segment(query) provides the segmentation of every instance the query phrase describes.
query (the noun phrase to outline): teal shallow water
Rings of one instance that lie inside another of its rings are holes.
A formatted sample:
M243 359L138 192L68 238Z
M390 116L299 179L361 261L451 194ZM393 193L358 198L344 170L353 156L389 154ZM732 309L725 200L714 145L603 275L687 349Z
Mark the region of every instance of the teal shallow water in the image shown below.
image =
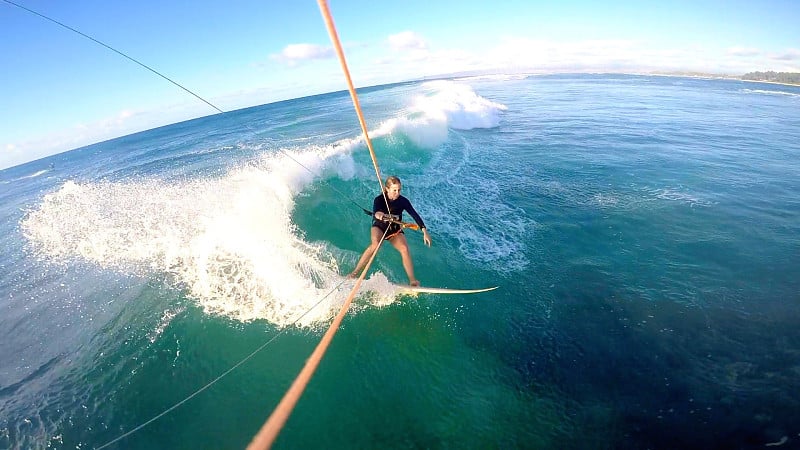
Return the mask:
M399 174L408 195L432 231L434 246L427 250L418 235L408 232L418 274L425 284L450 287L501 286L496 292L471 296L396 297L386 280L405 282L397 252L384 248L366 286L275 446L284 448L580 448L750 448L773 442L797 443L800 335L796 330L800 284L800 89L792 87L718 80L606 75L564 75L525 78L493 77L376 87L360 93L384 174ZM116 448L240 448L246 445L296 375L345 295L337 291L296 325L291 324L336 285L367 243L369 220L353 203L366 207L378 188L346 93L335 93L263 106L161 128L77 150L0 172L3 256L0 279L0 448L95 448L168 409L225 371L282 330L286 331L252 359L175 410L112 446Z

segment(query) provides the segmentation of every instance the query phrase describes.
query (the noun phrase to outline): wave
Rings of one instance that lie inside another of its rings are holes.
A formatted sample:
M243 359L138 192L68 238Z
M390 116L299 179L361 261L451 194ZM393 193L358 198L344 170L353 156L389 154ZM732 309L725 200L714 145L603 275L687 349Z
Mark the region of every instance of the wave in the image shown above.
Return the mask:
M741 89L740 92L747 94L773 95L786 96L796 98L800 98L800 93L774 90L752 89Z
M26 179L35 178L44 174L48 172L50 170L44 169L42 170L40 170L34 173L20 178L21 179Z
M440 80L423 83L422 87L427 90L429 94L418 97L412 107L412 111L418 111L429 117L442 118L446 121L449 127L460 130L468 130L478 128L493 128L499 125L502 111L508 110L506 106L489 100L476 94L469 86L449 81Z
M489 100L476 94L470 86L447 80L438 80L422 83L423 93L412 98L410 105L395 117L382 123L374 132L370 132L371 138L397 133L405 135L416 145L423 148L435 148L447 141L449 129L464 130L499 127L502 112L507 110L506 106Z
M264 152L261 157L218 177L170 182L151 178L119 182L65 182L55 191L44 196L39 206L27 213L20 227L38 254L55 261L86 260L107 268L133 274L166 274L208 313L243 321L265 319L280 326L290 325L308 310L297 325L310 326L328 320L342 304L346 291L326 296L343 280L334 253L341 253L325 242L308 242L292 220L296 197L319 178L333 176L347 180L368 169L357 165L352 153L364 150L363 137L354 137L326 145L311 145ZM371 137L400 133L426 148L433 148L446 140L448 128L495 127L505 107L481 98L465 86L452 83L430 83L424 95L413 100L411 106L377 128ZM373 291L372 303L384 304L397 294L391 284L379 275L368 280L364 289ZM319 298L326 299L315 308Z
M304 242L290 220L294 194L302 177L291 178L277 168L285 158L269 155L261 166L238 169L219 179L166 183L150 180L114 183L85 183L65 182L58 191L45 196L41 205L25 217L21 227L25 235L40 253L54 260L85 259L106 268L137 274L168 273L208 313L219 314L243 321L266 319L279 325L289 325L335 282L338 271L333 259L323 246ZM307 324L324 318L309 316Z
M36 178L50 171L49 169L42 169L30 174L18 177L13 179L7 180L0 180L0 184L7 184L23 180L31 179Z

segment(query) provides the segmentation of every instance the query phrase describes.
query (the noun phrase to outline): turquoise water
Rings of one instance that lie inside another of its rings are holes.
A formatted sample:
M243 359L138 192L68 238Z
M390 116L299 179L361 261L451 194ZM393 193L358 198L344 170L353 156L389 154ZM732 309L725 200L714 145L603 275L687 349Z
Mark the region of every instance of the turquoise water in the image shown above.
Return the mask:
M800 446L800 331L800 88L725 80L613 75L559 75L555 76L467 78L382 86L359 91L383 174L396 174L431 231L433 247L425 247L419 234L407 231L418 277L425 285L460 288L500 285L497 291L469 296L399 295L393 284L407 282L397 252L384 248L317 372L275 444L275 448L763 448L767 443ZM100 448L188 397L275 337L263 350L204 391L108 448L241 448L247 445L297 374L348 293L340 274L350 271L368 241L369 218L362 213L379 187L347 93L341 92L260 106L147 131L0 171L0 448Z

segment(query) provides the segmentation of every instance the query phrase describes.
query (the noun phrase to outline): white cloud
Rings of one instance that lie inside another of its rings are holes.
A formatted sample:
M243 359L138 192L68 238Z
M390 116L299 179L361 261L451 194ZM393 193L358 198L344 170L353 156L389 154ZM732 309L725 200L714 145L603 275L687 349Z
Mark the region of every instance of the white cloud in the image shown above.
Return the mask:
M759 55L761 53L758 49L749 47L730 47L727 52L729 55L736 56L750 57Z
M395 50L426 50L428 46L427 42L419 35L412 31L405 31L388 36L388 41L391 47Z
M380 84L430 76L471 72L520 73L537 73L596 71L692 71L736 75L754 71L800 72L800 49L792 48L780 50L742 46L718 48L704 42L694 45L666 46L639 40L585 40L563 41L525 38L510 36L494 42L486 40L467 48L431 46L420 34L413 31L403 31L386 37L381 46L351 43L349 48L359 48L351 57L351 69L358 85ZM77 125L72 129L31 140L0 144L0 168L10 162L19 162L141 130L209 114L208 107L188 98L179 104L159 108L157 115L150 111L123 110L102 120ZM222 97L230 107L242 107L314 93L328 92L342 88L341 75L334 65L316 67L306 63L305 70L293 70L291 76L284 71L273 71L271 82L259 77L256 90L246 90L226 94ZM292 67L302 63L336 58L332 47L305 43L286 45L280 52L270 55L270 59ZM320 76L320 70L336 70L335 77Z
M752 47L734 47L722 50L701 45L662 47L644 41L615 39L601 40L560 41L514 37L506 37L501 42L485 51L432 49L407 51L393 58L395 73L406 73L417 70L418 75L435 75L471 71L514 73L519 72L533 73L605 71L620 72L698 72L733 75L739 75L765 67L772 67L777 71L794 71L800 58L800 50L790 49L783 52L770 54ZM392 66L391 61L385 61L387 70Z
M779 54L772 55L770 59L781 61L800 61L800 50L796 49L789 49L784 52Z
M720 49L701 44L670 47L659 46L649 42L634 40L590 40L562 41L507 37L496 45L485 50L472 49L464 50L432 49L405 51L389 58L382 58L374 68L398 76L403 75L406 79L463 72L532 73L583 72L607 71L616 72L700 72L723 75L739 75L756 70L796 71L800 57L800 50L794 49L771 53L752 47L745 46Z
M272 59L283 62L291 66L295 65L303 61L332 58L335 54L331 47L312 44L300 43L302 44L289 44L278 54L271 55Z
M512 67L537 71L568 70L588 69L602 66L609 67L617 67L635 64L641 57L637 42L622 40L596 40L565 42L559 42L548 40L538 40L519 38L508 38L488 52L484 59L485 63L497 67Z

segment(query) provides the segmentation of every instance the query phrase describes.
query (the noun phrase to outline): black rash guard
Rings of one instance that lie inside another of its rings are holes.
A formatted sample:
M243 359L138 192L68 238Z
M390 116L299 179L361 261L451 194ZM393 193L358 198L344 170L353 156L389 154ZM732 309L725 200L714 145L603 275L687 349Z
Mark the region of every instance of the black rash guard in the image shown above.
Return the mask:
M425 228L424 222L407 198L401 195L396 200L389 200L387 196L385 201L382 193L374 198L373 205L373 214L379 211L392 215L395 220L402 221L402 215L404 211L407 211L421 228ZM402 228L398 225L383 221L374 219L372 225L374 227L378 227L381 231L385 232L387 227L390 227L387 236L402 232ZM386 200L388 200L390 211L386 210Z

